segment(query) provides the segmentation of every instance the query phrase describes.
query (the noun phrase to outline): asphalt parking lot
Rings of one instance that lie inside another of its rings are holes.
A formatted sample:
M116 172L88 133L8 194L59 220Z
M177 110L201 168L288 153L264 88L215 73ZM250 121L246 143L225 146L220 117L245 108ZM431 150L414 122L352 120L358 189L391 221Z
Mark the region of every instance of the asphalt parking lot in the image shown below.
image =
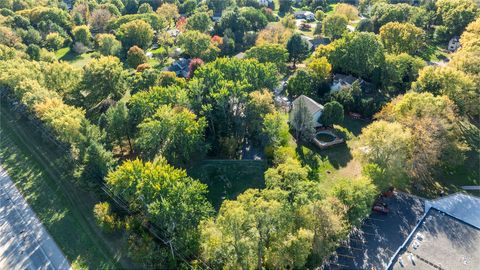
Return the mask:
M415 226L423 214L424 210L424 199L403 193L397 193L392 197L383 199L387 204L390 211L388 214L371 213L361 226L350 233L348 240L343 243L321 268L325 270L348 269L385 269L390 259L394 254L398 248L406 239L408 235Z

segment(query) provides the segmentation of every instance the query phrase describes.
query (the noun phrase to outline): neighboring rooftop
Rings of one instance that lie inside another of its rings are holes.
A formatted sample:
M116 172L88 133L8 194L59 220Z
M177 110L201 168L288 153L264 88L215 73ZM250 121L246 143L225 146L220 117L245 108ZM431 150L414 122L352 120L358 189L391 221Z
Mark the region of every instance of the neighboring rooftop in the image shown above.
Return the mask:
M479 229L480 229L480 198L462 193L456 193L448 196L439 198L440 199L425 201L425 214L432 207L443 212L463 221Z
M320 111L323 111L323 106L312 99L304 95L301 95L295 99L292 103L293 105L293 109L302 101L303 101L308 110L311 115L313 115Z
M431 207L427 214L422 220L415 231L411 234L406 243L394 259L392 265L389 269L394 270L406 270L413 269L417 270L452 269L478 270L480 265L480 229L464 222L448 214Z

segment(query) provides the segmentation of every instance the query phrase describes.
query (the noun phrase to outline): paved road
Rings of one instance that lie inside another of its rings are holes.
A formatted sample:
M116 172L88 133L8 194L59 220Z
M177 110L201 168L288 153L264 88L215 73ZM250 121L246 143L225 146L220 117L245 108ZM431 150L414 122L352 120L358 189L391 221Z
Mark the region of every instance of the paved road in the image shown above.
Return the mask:
M50 235L36 216L5 171L0 164L0 269L9 269L13 270L20 269L50 269L55 270L72 269L69 263Z

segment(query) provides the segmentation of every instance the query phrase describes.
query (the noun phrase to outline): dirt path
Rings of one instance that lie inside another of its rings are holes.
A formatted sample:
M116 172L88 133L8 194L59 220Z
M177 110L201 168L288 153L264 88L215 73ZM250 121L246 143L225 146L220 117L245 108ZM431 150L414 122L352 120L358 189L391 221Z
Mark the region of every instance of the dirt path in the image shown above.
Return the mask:
M0 164L0 269L71 269L70 265L64 255L50 235L27 203L5 171Z

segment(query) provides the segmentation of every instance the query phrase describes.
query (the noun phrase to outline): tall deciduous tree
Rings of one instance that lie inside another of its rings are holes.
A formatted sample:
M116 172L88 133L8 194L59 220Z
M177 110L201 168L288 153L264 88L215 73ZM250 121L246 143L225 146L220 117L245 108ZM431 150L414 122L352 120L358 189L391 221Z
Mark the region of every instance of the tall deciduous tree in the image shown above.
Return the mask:
M211 41L211 39L209 35L202 33L198 31L186 31L179 36L178 41L178 45L184 50L185 54L189 55L190 57L199 58L206 61L211 61L215 59L219 52L219 48L214 45Z
M421 29L409 23L390 22L386 24L380 28L380 38L386 50L391 53L398 54L403 53L407 53L412 55L417 53L421 50L425 43L425 32Z
M343 15L334 14L326 17L323 21L322 28L323 26L323 34L333 39L337 39L341 37L346 30L347 32L347 27L348 21L347 17Z
M84 96L84 100L83 105L87 108L92 108L100 102L107 98L110 98L116 100L123 96L127 88L126 74L119 59L111 56L108 56L93 60L84 67L84 75L81 83L82 87L78 89L86 91L86 94L80 93L78 94Z
M394 122L392 123L384 121L377 121L363 129L361 134L358 139L358 146L354 152L365 164L372 163L380 167L384 177L375 180L377 185L383 188L390 186L404 186L410 159L409 160L412 150L412 135L410 129L405 128L399 123Z
M419 92L429 92L438 95L446 95L456 103L462 113L474 116L480 115L480 110L478 104L478 100L480 96L480 91L476 86L473 80L467 75L461 71L448 67L426 67L420 71L417 81L412 84L412 89Z
M359 32L355 32L349 34L338 40L328 45L330 51L327 55L327 57L334 69L339 69L344 72L359 76L365 79L374 79L375 73L380 73L380 69L383 65L384 61L384 50L383 46L374 33Z
M204 12L197 12L187 19L186 29L191 30L195 30L204 33L208 31L209 31L212 26L212 21L208 13Z
M446 26L452 36L461 34L461 33L470 22L474 21L479 12L478 3L472 0L440 0L435 2L435 5L437 9L437 14L441 19L444 26Z
M137 144L143 156L148 159L152 159L158 156L165 156L171 163L178 164L185 164L193 158L200 157L206 152L205 137L206 120L203 117L199 118L193 113L187 109L179 107L174 108L165 105L160 107L152 117L147 119L139 125L139 135L137 139Z
M129 160L125 162L114 171L109 173L106 180L115 195L122 197L133 211L140 211L152 222L161 228L165 233L164 237L170 240L171 246L182 247L176 250L183 256L190 256L194 254L198 246L198 234L197 227L201 221L212 213L212 208L206 198L207 186L187 176L184 170L174 168L163 158L159 157L155 162L143 162L139 160Z
M124 48L129 48L135 45L143 49L148 49L152 42L154 35L153 27L149 24L143 20L134 20L124 24L120 26L118 33L119 40L121 41Z
M294 62L293 63L293 67L295 68L298 61L302 61L308 57L309 51L308 45L306 41L302 39L301 35L297 34L294 34L288 41L286 47L288 51L289 55L289 60Z
M344 114L343 106L339 103L336 101L333 101L329 102L324 105L324 109L320 118L320 123L323 125L328 127L333 125L334 124L338 124L343 122Z
M122 48L121 42L117 40L115 36L112 34L99 34L95 36L96 43L95 41L96 50L99 52L103 55L107 56L108 55L114 55L112 56L118 55Z
M275 64L280 72L286 72L286 63L288 59L288 52L282 45L278 44L267 44L263 45L256 46L251 48L245 52L247 58L253 58L257 59L261 63L265 63L269 62Z

